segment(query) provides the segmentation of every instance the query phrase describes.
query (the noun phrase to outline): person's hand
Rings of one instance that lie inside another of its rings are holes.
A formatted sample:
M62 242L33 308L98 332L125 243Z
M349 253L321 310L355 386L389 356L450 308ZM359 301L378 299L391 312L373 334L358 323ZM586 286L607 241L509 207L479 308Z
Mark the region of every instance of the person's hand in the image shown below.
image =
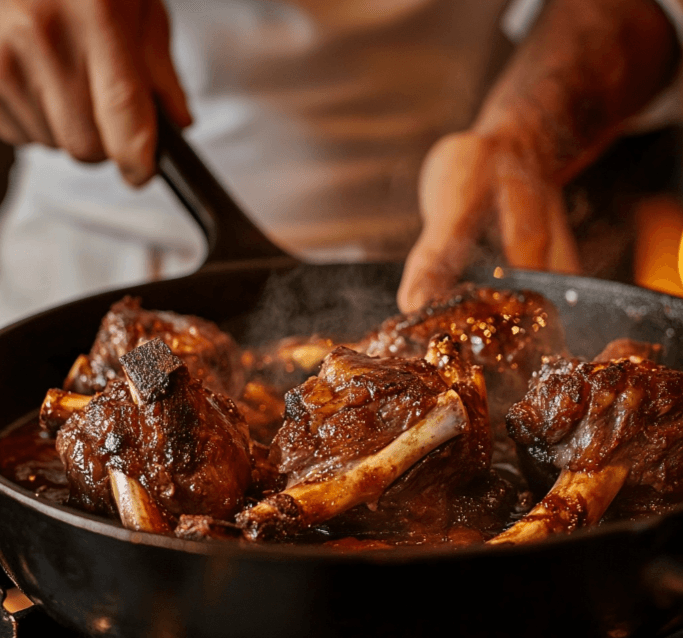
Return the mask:
M576 245L567 223L560 186L545 176L533 153L502 138L486 137L472 131L443 137L429 153L423 166L419 191L423 230L407 260L398 296L399 307L405 312L415 310L455 282L471 260L476 242L482 236L495 231L507 262L512 267L577 273L580 269Z
M79 161L96 162L109 158L116 162L126 180L134 186L149 180L155 170L156 124L155 98L159 99L170 116L180 126L187 126L192 120L169 53L169 27L167 15L160 0L0 0L0 138L14 145L36 142L49 146L62 148Z

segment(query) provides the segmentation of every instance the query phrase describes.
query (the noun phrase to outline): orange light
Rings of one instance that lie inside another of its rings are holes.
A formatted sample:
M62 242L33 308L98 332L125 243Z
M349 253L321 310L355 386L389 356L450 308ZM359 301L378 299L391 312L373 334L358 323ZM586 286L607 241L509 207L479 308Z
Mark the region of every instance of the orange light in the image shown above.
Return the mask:
M637 208L635 217L636 229L636 243L634 257L634 276L636 284L655 290L678 296L683 295L681 242L683 233L683 206L672 198L660 197L642 202Z
M25 596L18 588L12 588L6 591L7 595L4 601L3 605L6 611L12 614L32 606L33 605L32 601Z

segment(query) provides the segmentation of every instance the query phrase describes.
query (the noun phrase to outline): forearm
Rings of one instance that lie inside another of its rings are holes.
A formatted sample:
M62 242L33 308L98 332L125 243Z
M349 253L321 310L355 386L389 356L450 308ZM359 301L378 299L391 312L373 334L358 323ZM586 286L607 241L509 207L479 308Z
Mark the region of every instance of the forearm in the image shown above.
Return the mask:
M619 134L626 119L637 112L671 80L679 58L679 50L674 29L654 0L554 0L546 9L531 35L518 52L487 98L474 125L475 132L501 140L525 153L531 150L548 178L563 184L599 154L602 149Z

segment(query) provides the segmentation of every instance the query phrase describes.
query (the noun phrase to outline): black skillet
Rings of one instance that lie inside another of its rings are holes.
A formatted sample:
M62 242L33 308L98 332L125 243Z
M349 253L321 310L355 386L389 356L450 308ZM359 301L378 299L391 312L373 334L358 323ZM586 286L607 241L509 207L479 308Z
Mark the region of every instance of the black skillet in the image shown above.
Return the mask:
M645 522L616 524L530 546L452 550L430 547L404 548L385 552L343 553L319 547L182 541L174 538L128 531L111 521L50 504L0 476L0 559L6 571L28 596L62 624L95 636L186 637L373 636L654 636L683 611L683 511ZM192 209L209 236L210 252L206 265L193 275L88 297L28 318L0 331L0 432L38 407L47 388L60 385L76 355L88 351L102 316L125 293L141 296L146 307L196 314L218 321L242 340L334 329L335 321L360 332L396 310L392 302L400 277L400 265L376 264L312 266L299 264L270 243L241 242L244 231L264 240L245 218L216 214L233 206L212 177L204 175L199 200L192 187L202 168L181 144L175 132L163 129L165 149L160 160L161 170ZM612 282L534 272L506 271L500 279L480 270L469 277L483 284L539 290L557 305L566 326L568 340L577 355L593 357L610 338L626 336L663 343L666 364L683 369L683 352L677 335L683 334L683 300ZM233 254L242 261L224 263Z

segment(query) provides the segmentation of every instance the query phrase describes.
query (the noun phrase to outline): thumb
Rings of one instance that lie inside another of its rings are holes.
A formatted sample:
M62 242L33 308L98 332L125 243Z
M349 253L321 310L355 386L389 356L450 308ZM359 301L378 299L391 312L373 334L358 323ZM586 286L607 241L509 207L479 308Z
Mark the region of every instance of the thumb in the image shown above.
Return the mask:
M405 313L417 310L433 298L456 283L459 275L466 266L469 256L469 244L455 241L446 236L446 231L436 235L432 233L422 234L407 258L397 296L397 302L401 311Z
M86 62L93 101L93 111L106 154L117 163L125 179L133 185L141 185L155 173L156 126L156 114L150 87L144 72L139 45L134 35L136 24L126 24L126 13L118 14L113 3L95 3L89 17L95 23L86 30L88 41Z
M182 128L189 126L192 122L192 117L189 110L186 97L179 80L172 59L170 51L170 28L168 16L164 7L159 0L153 0L151 4L145 24L146 32L143 39L144 45L144 57L153 92L160 100L165 111L176 124Z
M489 160L492 150L490 142L473 134L464 133L445 137L436 144L427 156L422 171L419 190L421 211L424 222L423 231L407 259L397 297L398 306L405 312L416 310L433 297L454 284L469 262L471 250L485 220L482 211L489 209L490 179Z

